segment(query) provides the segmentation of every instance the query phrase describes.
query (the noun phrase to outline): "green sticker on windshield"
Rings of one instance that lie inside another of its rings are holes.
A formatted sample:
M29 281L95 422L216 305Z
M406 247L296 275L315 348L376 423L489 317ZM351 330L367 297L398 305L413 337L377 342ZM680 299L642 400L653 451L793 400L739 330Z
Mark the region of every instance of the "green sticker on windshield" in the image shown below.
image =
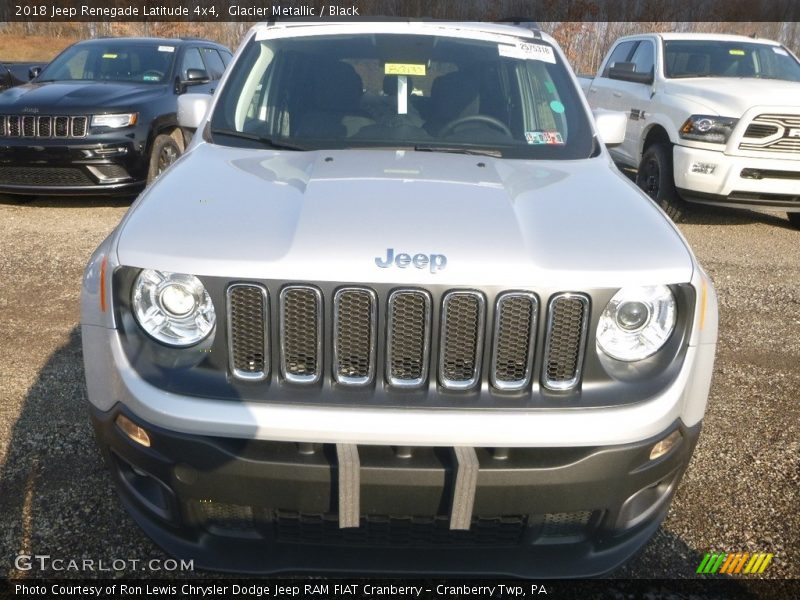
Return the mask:
M740 56L744 56L745 55L745 51L744 50L736 49L730 49L729 52L730 55Z
M565 108L563 104L559 101L555 100L550 102L550 107L553 112L558 113L560 114L564 112Z
M555 93L555 85L550 81L545 81L544 84L546 90L551 93Z

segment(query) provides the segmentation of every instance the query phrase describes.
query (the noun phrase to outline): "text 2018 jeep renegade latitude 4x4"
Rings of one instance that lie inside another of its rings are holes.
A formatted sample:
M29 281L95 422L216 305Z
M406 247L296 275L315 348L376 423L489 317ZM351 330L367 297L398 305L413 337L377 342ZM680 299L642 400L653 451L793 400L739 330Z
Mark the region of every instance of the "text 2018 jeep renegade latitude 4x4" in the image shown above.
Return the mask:
M590 113L559 47L541 32L512 25L429 23L297 23L258 25L243 43L214 97L185 94L178 105L181 123L199 130L189 149L137 202L93 256L86 270L82 301L82 333L88 392L97 436L127 509L148 534L172 555L194 558L195 566L243 572L307 571L485 573L543 576L588 575L610 571L633 553L657 530L696 444L709 390L717 335L717 307L713 287L679 233L656 205L613 167L604 145L623 141L625 115Z

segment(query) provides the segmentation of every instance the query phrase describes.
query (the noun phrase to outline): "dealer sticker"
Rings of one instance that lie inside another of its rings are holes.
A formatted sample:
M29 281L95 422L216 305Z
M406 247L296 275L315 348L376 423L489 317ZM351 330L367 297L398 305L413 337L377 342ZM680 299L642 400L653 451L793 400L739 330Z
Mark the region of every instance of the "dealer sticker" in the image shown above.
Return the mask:
M385 75L426 76L426 64L420 64L390 63L385 63Z
M519 42L513 45L505 44L498 44L499 55L501 56L526 60L536 60L554 64L556 63L555 55L552 47L540 44L535 44Z
M158 46L158 51L163 52L174 52L175 48L174 46L170 46L160 45L162 46Z

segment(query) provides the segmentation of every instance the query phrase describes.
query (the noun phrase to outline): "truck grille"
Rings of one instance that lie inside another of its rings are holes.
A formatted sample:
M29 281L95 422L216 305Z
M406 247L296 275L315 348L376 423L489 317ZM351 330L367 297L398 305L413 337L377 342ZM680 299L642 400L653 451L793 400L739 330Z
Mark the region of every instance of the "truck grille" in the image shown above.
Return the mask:
M88 127L88 116L50 116L28 115L0 115L0 137L52 138L82 138L86 136Z
M755 151L769 153L800 153L800 137L791 136L789 131L800 130L800 115L763 114L756 117L748 126L739 147L740 150Z
M280 350L275 358L282 377L291 384L308 385L319 383L327 363L334 381L345 388L373 384L381 371L389 387L416 388L428 386L432 369L444 389L463 390L478 388L487 369L482 368L483 356L492 361L487 373L490 384L499 391L520 391L530 386L534 376L539 306L537 295L531 292L515 291L499 293L494 301L493 325L487 328L487 306L485 294L471 290L451 290L443 294L437 334L434 330L434 309L431 294L421 289L394 289L382 303L375 290L358 286L339 287L329 304L316 286L295 284L283 287L279 295L279 324L276 342ZM259 284L235 283L227 288L229 370L235 378L258 381L270 377L269 292ZM542 366L542 384L550 390L569 390L579 385L590 314L588 296L574 293L555 294L549 301ZM324 314L331 316L331 339L324 344ZM326 363L324 348L329 348L333 354ZM431 347L439 348L432 358Z

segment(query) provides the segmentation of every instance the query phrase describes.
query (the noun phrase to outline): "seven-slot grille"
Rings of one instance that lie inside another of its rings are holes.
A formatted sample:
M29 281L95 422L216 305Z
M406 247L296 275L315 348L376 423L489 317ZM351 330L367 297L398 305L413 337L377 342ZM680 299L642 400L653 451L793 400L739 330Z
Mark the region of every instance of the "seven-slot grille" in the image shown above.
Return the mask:
M480 385L482 360L487 348L491 363L489 377L492 387L505 391L523 390L530 385L533 373L539 308L538 297L531 292L503 292L496 297L493 326L486 326L486 298L481 292L467 290L452 290L443 295L438 325L438 353L433 362L430 351L434 337L432 297L426 290L400 289L391 292L383 305L374 290L364 287L343 287L338 289L328 305L318 288L308 285L288 285L279 294L279 363L282 377L293 384L315 384L323 377L324 354L323 347L324 315L330 315L332 326L332 376L339 385L360 386L372 384L380 372L378 368L379 345L385 342L383 372L386 381L391 387L412 388L427 385L432 361L442 388L458 390L472 389ZM228 337L230 369L234 377L246 380L266 380L270 371L269 294L265 288L257 284L236 283L227 290ZM553 296L548 304L542 370L542 385L553 390L569 390L579 385L590 312L588 296L562 292ZM379 312L385 309L385 337L378 332Z
M739 149L772 153L800 153L800 136L791 135L791 132L800 131L800 115L763 114L758 116L749 124L739 145Z
M52 116L46 115L42 116L36 115L0 115L0 137L52 138L82 138L86 136L88 127L88 116Z

